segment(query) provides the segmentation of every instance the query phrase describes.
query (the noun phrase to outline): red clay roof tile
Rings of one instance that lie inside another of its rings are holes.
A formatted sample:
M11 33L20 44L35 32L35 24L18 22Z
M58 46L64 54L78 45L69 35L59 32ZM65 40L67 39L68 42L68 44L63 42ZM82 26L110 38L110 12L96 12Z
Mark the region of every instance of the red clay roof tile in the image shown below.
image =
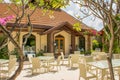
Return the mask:
M31 19L31 23L34 25L43 25L47 26L56 27L60 25L61 23L66 22L70 23L72 25L77 22L81 22L80 21L79 21L65 12L61 10L57 11L53 11L55 12L51 15L48 13L45 14L47 15L43 15L43 10L39 8L37 8L35 12L34 12L30 18ZM12 13L14 12L10 10L6 5L7 4L4 4L0 3L0 7L3 9L0 9L0 17L5 17L9 15L15 15L15 13ZM88 27L84 24L82 22L81 25L82 23L82 27L80 28L85 29L92 29ZM28 23L27 22L27 20L25 17L23 18L21 23L24 24ZM9 5L12 6L12 10L13 8L16 12L16 8L15 5L11 4L13 5ZM27 13L30 13L31 11L32 10L27 10ZM14 20L11 20L10 23L13 23Z

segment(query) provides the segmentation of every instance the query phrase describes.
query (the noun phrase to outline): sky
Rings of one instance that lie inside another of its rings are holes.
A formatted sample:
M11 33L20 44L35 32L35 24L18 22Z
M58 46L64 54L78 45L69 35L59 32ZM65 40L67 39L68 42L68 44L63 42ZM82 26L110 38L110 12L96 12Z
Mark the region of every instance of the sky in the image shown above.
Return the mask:
M97 30L98 31L102 30L103 28L103 24L101 20L96 17L92 16L90 16L86 18L81 21L88 26L93 28ZM63 9L63 10L72 16L75 17L74 15L76 14L81 17L85 16L78 10L80 9L78 4L75 4L73 3L71 1L69 6L65 6L67 7ZM7 2L9 2L9 0L4 0ZM93 18L94 18L94 19L93 20Z
M94 17L93 15L91 16L90 16L86 18L85 18L81 21L88 26L93 28L97 30L98 31L102 30L103 29L103 25L102 20L98 19L100 18ZM70 6L68 6L65 8L63 10L74 17L76 17L74 15L76 14L81 17L82 17L85 15L81 13L79 9L80 9L78 4L73 4L75 3L70 2ZM94 19L93 20L93 18L94 18Z

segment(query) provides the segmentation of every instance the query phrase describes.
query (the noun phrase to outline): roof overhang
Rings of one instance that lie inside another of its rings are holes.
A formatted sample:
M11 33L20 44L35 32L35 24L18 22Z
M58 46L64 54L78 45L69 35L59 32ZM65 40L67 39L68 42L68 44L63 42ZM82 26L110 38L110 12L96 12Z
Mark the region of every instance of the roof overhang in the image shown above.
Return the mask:
M17 24L11 23L7 23L7 27L18 27L18 28L22 26L22 27L27 28L28 26L29 25L22 23L24 24ZM52 26L44 25L32 24L33 28L42 29L48 29L52 28Z
M75 31L77 30L73 29L73 25L69 24L71 23L66 22L62 22L61 24L55 27L51 27L53 28L46 30L48 31L43 32L43 34L48 34L55 30L58 30L64 27L68 28L71 32L71 33L76 35L80 35L83 34L79 31Z

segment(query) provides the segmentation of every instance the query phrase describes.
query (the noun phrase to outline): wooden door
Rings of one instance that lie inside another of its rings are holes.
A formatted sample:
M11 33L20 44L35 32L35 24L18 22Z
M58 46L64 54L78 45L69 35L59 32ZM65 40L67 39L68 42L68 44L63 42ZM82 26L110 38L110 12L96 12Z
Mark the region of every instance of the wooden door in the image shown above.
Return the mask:
M59 36L55 37L55 42L56 44L55 49L55 53L56 55L60 55L60 52L63 52L64 54L65 50L64 47L65 49L64 37L57 37Z

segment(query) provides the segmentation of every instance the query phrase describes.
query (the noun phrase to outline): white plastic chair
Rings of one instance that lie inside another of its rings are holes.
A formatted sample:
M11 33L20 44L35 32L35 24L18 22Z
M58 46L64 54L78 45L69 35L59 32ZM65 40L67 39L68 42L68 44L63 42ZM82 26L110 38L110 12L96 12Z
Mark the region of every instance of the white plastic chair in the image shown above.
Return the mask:
M51 63L50 62L50 66L54 66L52 67L56 66L58 72L58 68L62 69L61 68L61 64L60 61L61 63L61 58L63 57L59 56L58 56L57 60L55 62Z
M38 73L38 70L40 74L40 71L43 67L44 69L44 67L41 62L39 58L40 57L33 57L32 59L31 57L32 65L32 74L33 74L35 73L33 72Z
M66 61L67 62L69 66L68 58L64 58L66 57L64 55L62 51L61 53L62 63L63 65Z
M80 69L79 73L80 72L79 76L79 80L81 79L81 77L85 79L83 80L88 80L94 78L96 78L96 80L99 79L96 77L98 76L93 73L90 73L88 72L84 63L79 63L79 71Z
M80 54L80 51L74 51L74 54Z
M32 63L31 58L35 57L34 56L33 54L27 54L28 59L30 64Z
M79 54L72 54L70 59L71 63L71 65L69 66L73 67L75 63L76 64L78 65L79 61L79 57L80 59Z
M7 69L4 69L5 67L5 65L3 69L2 67L2 71L1 69L0 71L1 74L5 74L6 78L6 79L10 77L11 73L15 70L16 62L16 58L12 58L14 59L10 59L8 64L7 67L6 65Z
M43 53L44 56L54 56L54 53Z

